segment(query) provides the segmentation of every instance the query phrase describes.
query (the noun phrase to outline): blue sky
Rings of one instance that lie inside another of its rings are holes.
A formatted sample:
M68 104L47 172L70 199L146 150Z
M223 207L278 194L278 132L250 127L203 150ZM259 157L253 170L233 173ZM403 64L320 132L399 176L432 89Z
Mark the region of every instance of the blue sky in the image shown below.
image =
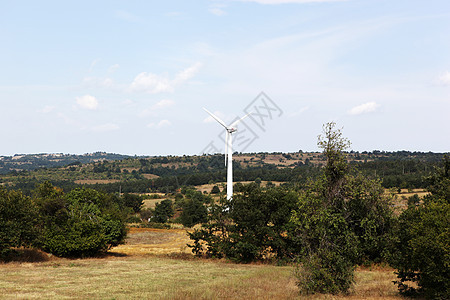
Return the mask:
M248 112L253 112L240 127L240 138L236 134L234 150L247 152L274 151L317 151L317 136L326 122L335 121L352 143L354 151L398 150L449 152L450 145L450 0L379 0L317 1L313 0L157 1L0 1L0 127L2 131L1 155L20 153L85 153L100 151L137 155L181 155L223 150L223 130L201 108L208 108L228 123Z

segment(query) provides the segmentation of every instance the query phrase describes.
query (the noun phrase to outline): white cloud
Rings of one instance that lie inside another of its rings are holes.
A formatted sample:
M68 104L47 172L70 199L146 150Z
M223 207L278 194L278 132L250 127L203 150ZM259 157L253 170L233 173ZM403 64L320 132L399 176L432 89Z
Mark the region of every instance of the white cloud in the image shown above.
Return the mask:
M50 106L48 105L43 108L37 111L40 113L42 113L46 114L52 112L55 108L55 106Z
M131 84L130 89L133 91L144 91L153 94L165 92L174 92L175 87L185 82L195 76L202 64L197 62L193 65L177 73L174 79L170 79L167 74L159 75L151 73L143 72L137 75L134 80Z
M254 2L262 4L266 4L275 5L279 4L298 3L315 3L334 2L340 2L349 1L347 0L236 0L234 1L249 2Z
M92 128L93 131L98 132L107 132L117 130L119 129L119 126L116 124L111 123L107 123L105 124L99 125Z
M94 96L88 95L87 95L80 97L76 97L76 102L78 105L80 107L84 109L95 110L98 108L98 101Z
M140 17L129 12L121 10L119 10L115 12L115 16L120 19L131 23L144 23L144 20Z
M142 111L139 115L139 116L144 117L150 115L156 115L156 112L159 110L173 106L176 103L172 100L168 99L163 99L150 107Z
M225 4L221 3L214 3L216 4L211 5L209 9L209 12L213 14L218 16L222 16L226 14L226 11L223 9L227 6Z
M168 120L164 119L165 120L162 120L156 124L154 123L149 123L147 126L147 127L152 128L159 128L157 129L164 127L170 126L171 124L172 123Z
M92 61L89 68L89 72L92 72L94 68L100 60L101 59L96 59Z
M136 102L130 99L127 99L123 101L122 104L128 106L135 105L136 103Z
M152 109L159 109L173 106L176 103L172 100L168 99L164 99L158 102L154 105L153 104Z
M375 102L369 102L364 104L363 104L354 107L350 110L347 112L351 115L358 115L366 113L374 112L380 106Z
M210 9L209 7L209 12L210 12L215 15L220 16L222 16L226 14L226 13L223 9L216 7L211 7Z
M143 91L154 94L164 92L173 92L173 87L170 81L166 75L158 75L146 72L142 72L136 76L134 80L131 85L131 90L136 91Z
M450 85L450 72L448 71L447 71L443 73L439 76L438 81L438 83L441 85Z
M120 67L119 64L115 64L113 65L108 68L108 72L109 74L113 73Z
M198 62L193 65L178 73L175 78L173 83L175 84L179 84L184 82L194 77L201 67L203 65L202 64Z
M112 79L110 78L105 78L89 77L85 77L83 80L83 82L86 86L91 87L109 88L113 87L114 83Z
M74 125L76 125L76 122L66 115L62 113L58 112L60 113L57 113L57 117L63 120L65 124Z

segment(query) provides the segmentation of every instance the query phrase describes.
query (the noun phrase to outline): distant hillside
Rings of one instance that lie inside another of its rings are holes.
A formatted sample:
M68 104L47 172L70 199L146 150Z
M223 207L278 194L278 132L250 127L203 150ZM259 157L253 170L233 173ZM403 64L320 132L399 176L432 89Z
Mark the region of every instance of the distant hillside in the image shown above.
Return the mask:
M12 172L29 171L41 168L48 168L64 166L74 163L79 163L84 164L101 161L109 161L122 160L131 156L101 152L96 152L94 153L80 155L68 154L48 154L44 153L40 154L17 154L13 156L0 156L0 174L7 174Z
M154 192L173 193L185 186L197 186L205 184L216 184L226 182L226 171L223 154L192 156L174 156L140 157L98 152L93 154L79 155L55 154L17 155L10 157L1 157L0 166L3 170L3 174L0 173L0 184L8 187L21 189L28 194L40 182L47 180L67 191L83 184L110 192L116 191L143 193ZM387 188L425 188L427 183L424 179L434 168L442 162L443 153L430 153L401 151L397 152L374 151L370 152L352 152L347 153L348 161L355 169L367 176L382 179L383 186ZM234 182L259 180L290 184L299 186L304 184L310 179L318 175L321 168L325 163L322 153L301 151L293 153L237 153L233 156Z

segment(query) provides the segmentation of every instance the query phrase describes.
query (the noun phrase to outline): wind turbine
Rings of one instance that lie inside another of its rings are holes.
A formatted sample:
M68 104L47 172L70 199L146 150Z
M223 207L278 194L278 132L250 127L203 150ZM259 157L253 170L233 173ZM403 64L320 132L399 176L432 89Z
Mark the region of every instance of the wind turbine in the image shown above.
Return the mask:
M237 132L236 125L252 113L249 113L246 115L228 126L219 118L207 110L208 109L202 108L221 125L225 128L226 132L226 139L225 156L225 164L227 167L227 200L231 200L233 193L233 189L232 158L232 133Z

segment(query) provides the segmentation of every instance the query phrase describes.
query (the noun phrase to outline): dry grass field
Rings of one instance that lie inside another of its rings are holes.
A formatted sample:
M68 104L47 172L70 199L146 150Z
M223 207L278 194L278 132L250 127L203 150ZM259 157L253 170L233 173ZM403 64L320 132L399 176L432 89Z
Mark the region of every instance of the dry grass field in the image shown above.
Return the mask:
M401 189L400 193L395 193L394 195L393 202L396 213L399 214L406 209L407 209L408 205L408 198L417 194L420 199L422 199L427 195L430 193L428 192L423 189L415 189L411 190L405 189ZM389 192L388 189L387 192Z
M197 190L203 193L203 192L210 193L213 187L216 185L220 188L221 192L223 190L225 185L226 185L226 182L218 182L220 183L207 184L195 186L196 190ZM255 181L239 181L233 183L238 183L238 182L244 185L247 184L254 182ZM265 187L267 185L268 181L261 181L261 186ZM271 181L276 186L278 186L284 182Z
M119 182L119 180L115 179L82 179L78 180L75 180L74 183L79 184L105 184Z
M102 258L80 259L73 260L56 258L43 253L34 256L34 262L15 262L0 264L0 299L154 299L400 299L392 282L395 278L392 269L386 268L358 269L356 273L356 285L350 296L317 295L306 297L299 296L293 275L294 269L291 265L282 267L262 264L239 265L220 260L212 260L198 259L189 254L185 246L188 241L185 230L132 229L126 244L112 249L111 253Z

